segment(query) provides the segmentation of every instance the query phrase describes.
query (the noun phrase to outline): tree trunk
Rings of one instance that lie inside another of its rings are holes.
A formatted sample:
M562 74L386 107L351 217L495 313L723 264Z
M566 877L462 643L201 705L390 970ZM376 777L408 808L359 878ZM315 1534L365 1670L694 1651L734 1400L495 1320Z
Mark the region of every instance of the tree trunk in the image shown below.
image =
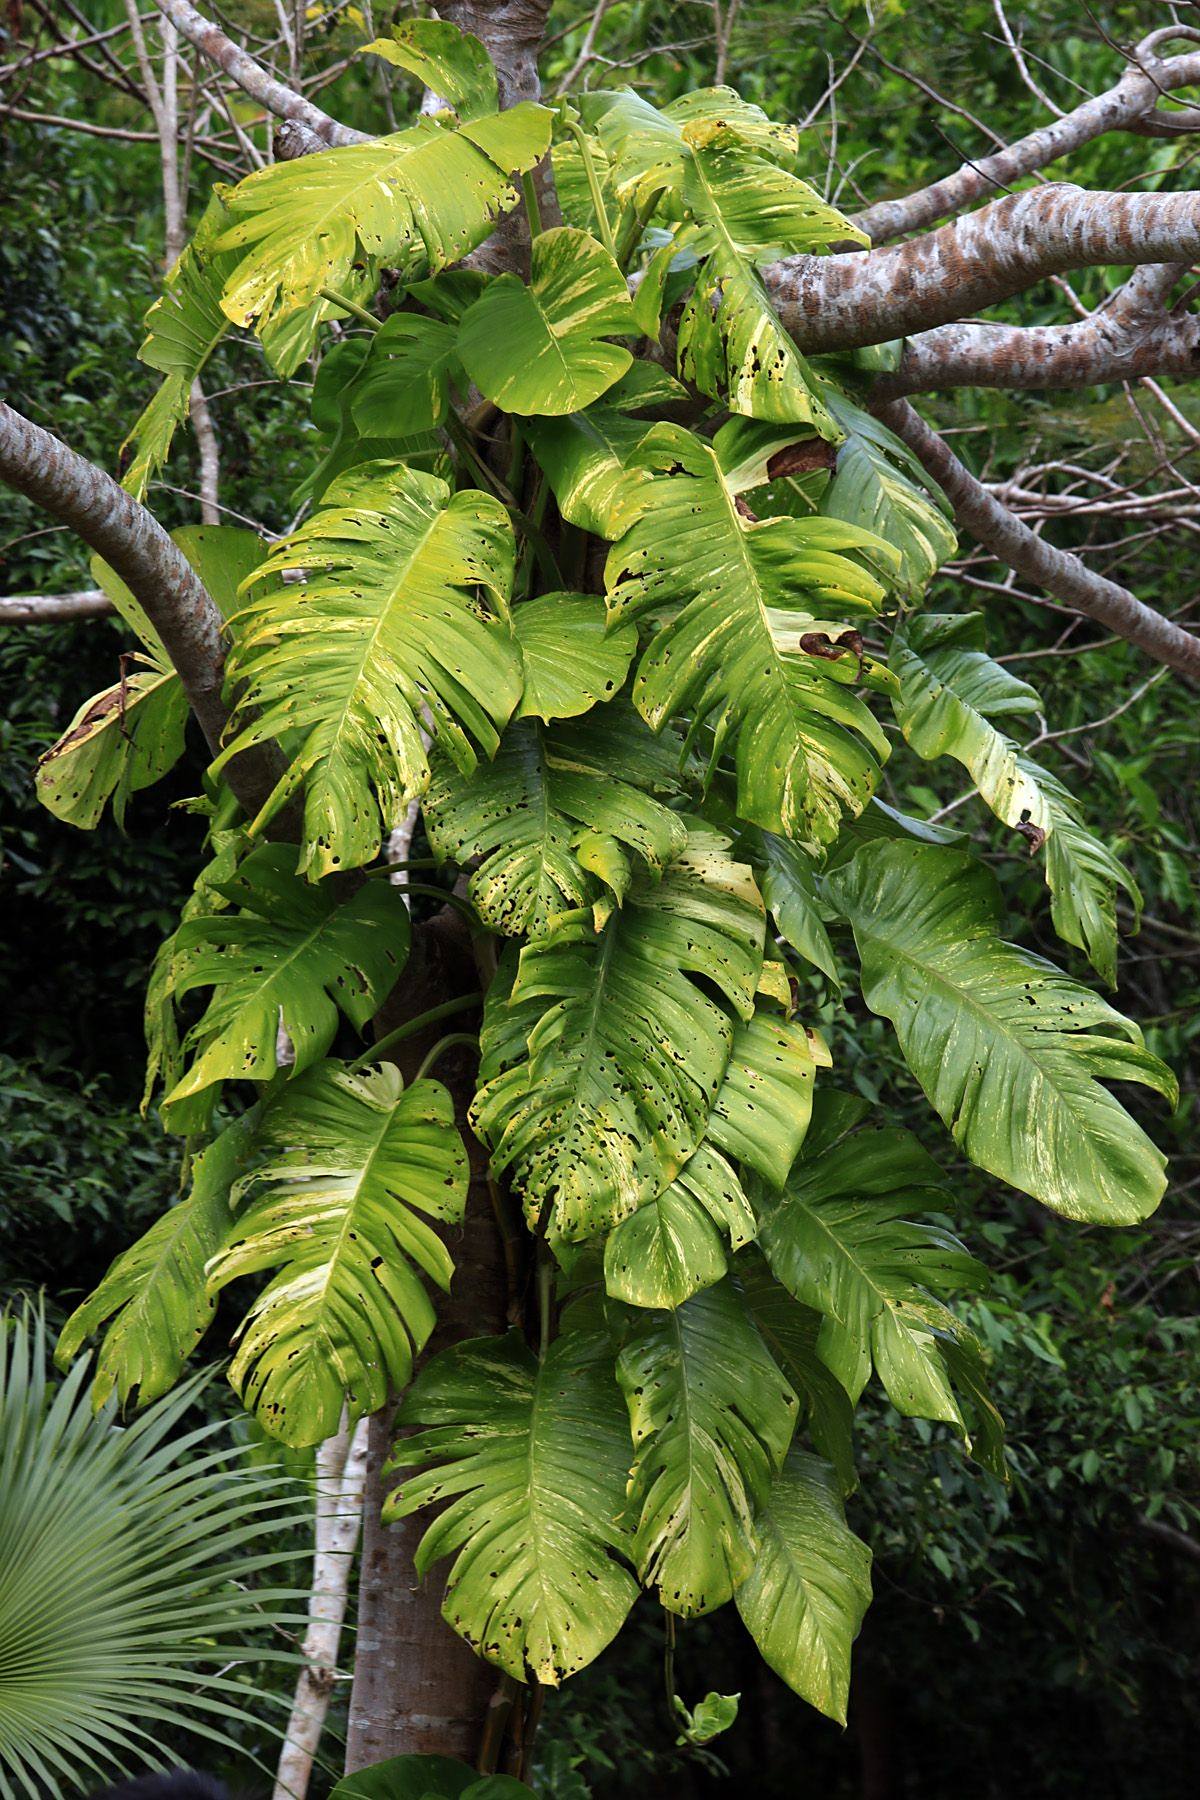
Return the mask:
M441 1619L442 1569L417 1585L413 1553L429 1519L419 1515L387 1528L380 1521L380 1508L387 1489L383 1468L392 1440L391 1407L374 1415L370 1424L354 1680L350 1706L346 1766L350 1773L382 1758L405 1753L437 1753L474 1761L490 1696L498 1678ZM426 1354L465 1338L504 1331L509 1298L504 1249L493 1213L484 1153L468 1129L466 1112L474 1092L475 1053L457 1049L441 1058L434 1072L450 1090L471 1159L471 1178L463 1226L446 1238L456 1266L449 1297L439 1299L439 1322ZM402 986L381 1012L375 1026L380 1035L446 999L471 990L478 978L458 920L439 919L420 926ZM436 1025L392 1052L407 1081L443 1028Z

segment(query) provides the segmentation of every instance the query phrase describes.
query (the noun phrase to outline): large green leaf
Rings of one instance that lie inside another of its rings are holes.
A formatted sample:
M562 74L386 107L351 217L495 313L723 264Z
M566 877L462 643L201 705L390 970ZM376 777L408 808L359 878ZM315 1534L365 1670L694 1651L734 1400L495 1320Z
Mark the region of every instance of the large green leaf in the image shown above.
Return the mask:
M1165 1158L1102 1083L1103 1079L1141 1082L1173 1099L1177 1090L1171 1072L1145 1049L1139 1028L1044 959L1001 940L1001 895L990 873L963 853L912 842L870 844L826 882L826 890L850 920L860 952L864 998L872 1009L893 1021L906 1061L963 1152L984 1169L1070 1217L1112 1224L1136 1222L1153 1211L1165 1187Z
M122 483L138 500L144 499L149 484L166 462L175 431L188 413L192 386L212 353L231 327L220 305L221 288L236 258L214 252L215 241L228 222L221 192L214 193L192 239L166 276L162 294L146 315L147 336L139 350L140 360L166 377L130 431L122 450L134 449Z
M890 663L901 681L896 713L907 740L925 758L951 755L967 769L981 797L1003 823L1027 832L1036 848L1044 850L1045 875L1052 894L1052 920L1061 938L1085 951L1099 973L1112 986L1116 981L1116 888L1122 886L1140 906L1137 888L1114 854L1082 824L1073 798L1058 780L1033 762L995 722L1036 712L1041 704L1037 692L987 655L984 623L980 614L914 616L894 638Z
M121 680L82 705L67 730L38 761L37 797L55 816L83 829L94 829L109 801L119 825L132 795L163 778L183 754L189 705L162 641L138 600L108 565L94 557L92 571L124 622L138 635L147 653L124 657ZM172 533L173 540L197 571L224 617L232 611L238 584L264 557L263 541L253 531L224 526L185 526Z
M457 336L455 328L441 320L401 311L388 319L371 341L364 368L357 374L349 404L353 423L360 437L399 440L414 437L441 424L451 407L451 381L463 379L456 352Z
M521 426L550 484L564 521L610 541L620 536L637 517L639 491L652 480L649 471L633 466L634 454L652 428L651 422L630 415L645 407L662 403L668 396L652 392L643 378L649 366L635 361L625 378L586 411L557 418L529 418Z
M421 1540L415 1561L419 1576L442 1557L452 1555L442 1614L478 1653L516 1678L555 1685L593 1660L616 1636L637 1594L637 1584L621 1559L632 1555L627 1530L622 1522L629 1457L628 1430L606 1334L567 1328L538 1361L516 1331L501 1339L479 1339L444 1350L419 1374L398 1415L400 1425L428 1427L421 1435L398 1438L390 1467L415 1470L385 1503L385 1519L395 1520L436 1502L449 1501Z
M516 205L520 197L511 177L536 165L548 148L551 113L527 101L502 113L451 126L427 117L400 133L273 165L250 175L224 197L232 223L218 238L216 248L243 253L226 284L222 304L227 317L243 327L254 321L275 340L274 364L281 374L290 374L310 348L316 320L331 309L319 294L323 286L357 299L364 297L379 266L394 267L408 281L456 263L492 233L497 215Z
M804 1699L830 1717L845 1725L850 1676L851 1648L871 1598L871 1551L847 1527L841 1498L833 1472L824 1461L793 1448L756 1522L760 1543L754 1569L734 1594L737 1608L766 1662Z
M636 647L636 634L632 626L607 631L604 603L595 595L553 591L524 602L513 612L513 631L520 648L524 674L523 692L514 717L550 720L577 717L599 703L610 701L622 685Z
M631 1304L648 1307L675 1307L724 1276L728 1265L725 1238L734 1252L755 1236L756 1218L727 1155L778 1185L786 1176L807 1128L816 1066L829 1063L822 1040L795 1023L759 1010L749 1022L738 1026L722 1086L711 1109L706 1138L670 1184L616 1226L607 1239L603 1256L607 1292Z
M867 616L884 592L878 581L846 553L880 548L870 535L830 520L749 522L740 514L710 446L680 428L660 425L644 441L633 459L656 477L638 493L639 518L610 551L607 574L612 617L665 620L642 654L633 690L636 706L656 729L675 713L689 711L732 748L737 767L739 816L813 846L833 838L844 812L860 812L874 789L888 742L865 704L850 690L859 679L858 659L850 652L833 660L811 651L842 628L847 620Z
M661 191L676 195L682 191L692 157L692 143L717 134L739 146L747 154L785 165L794 159L798 144L797 127L773 122L758 106L745 101L730 87L694 90L659 109L630 89L586 96L584 113L595 118L595 128L612 162L614 188L621 198L645 204Z
M531 282L527 285L514 274L502 274L487 286L462 319L457 350L468 373L483 394L509 413L560 416L584 408L610 388L632 364L630 350L607 341L610 337L637 333L625 279L611 254L587 232L566 226L542 232L533 242Z
M689 152L681 199L692 226L683 232L683 241L705 258L679 326L679 370L711 396L725 398L732 412L799 427L805 425L823 437L838 439L842 430L824 403L807 364L778 318L757 264L826 246L832 241L861 239L861 234L798 177L747 151L723 123L706 122L684 127Z
M821 394L845 438L838 448L834 475L821 499L821 513L874 531L898 551L900 559L894 585L908 595L921 595L935 571L954 554L957 540L944 496L930 481L918 459L895 434L829 384L821 384Z
M834 1467L843 1493L851 1493L857 1484L853 1445L854 1402L818 1353L818 1341L824 1315L798 1303L772 1274L760 1252L752 1247L737 1258L736 1275L748 1310L761 1337L801 1402L804 1424L816 1450Z
M87 1400L87 1360L79 1359L61 1383L50 1382L44 1322L30 1311L0 1317L0 1795L5 1800L73 1800L112 1776L160 1764L165 1746L184 1737L231 1753L263 1724L263 1691L296 1676L297 1653L280 1645L303 1619L303 1595L285 1586L296 1546L311 1529L311 1504L278 1469L255 1468L229 1443L228 1422L198 1403L203 1383L191 1380L122 1427L113 1398L93 1417Z
M936 1344L904 1308L925 1300L928 1291L963 1285L979 1268L947 1230L907 1218L909 1212L944 1208L947 1198L938 1167L907 1132L899 1129L873 1129L834 1137L813 1156L802 1155L781 1195L764 1195L759 1202L759 1242L774 1275L799 1302L824 1316L816 1346L822 1359L856 1402L874 1365L893 1405L903 1414L963 1423ZM826 1121L849 1125L856 1111L842 1096L831 1096L825 1108Z
M206 1290L205 1267L223 1245L231 1222L229 1193L251 1144L255 1110L225 1129L195 1161L190 1191L115 1260L94 1292L71 1314L61 1332L55 1357L65 1367L76 1355L85 1340L108 1322L97 1361L92 1396L99 1407L115 1392L123 1408L135 1394L138 1404L150 1403L171 1389L211 1321L216 1305Z
M597 904L606 892L619 902L629 887L635 864L658 873L687 846L687 827L655 794L670 798L678 793L678 757L669 741L655 739L626 702L618 701L572 724L543 729L531 721L508 728L495 759L464 776L438 756L423 811L430 843L436 855L474 867L468 893L487 926L506 935L541 936L562 911Z
M429 779L423 730L432 730L459 768L474 767L477 745L490 757L521 692L520 662L506 622L514 549L508 515L496 499L472 489L452 495L442 480L401 465L376 464L350 472L328 488L322 510L274 549L255 580L303 570L305 579L275 587L243 612L229 673L240 686L237 736L224 755L288 732L300 735L289 771L266 810L266 817L301 779L306 784L304 869L313 877L367 863ZM480 587L487 595L486 607L474 597Z
M225 1079L268 1080L278 1071L280 1040L286 1040L295 1076L325 1055L337 1029L339 1009L362 1031L386 996L405 961L411 928L402 897L385 882L369 881L350 893L330 885L313 887L292 873L293 848L264 844L247 856L234 880L216 885L231 909L185 919L176 933L170 988L177 1001L201 987L215 990L205 1011L188 1032L184 1047L195 1052L191 1065L164 1101L167 1118L179 1103Z
M497 76L488 52L477 37L445 21L407 18L391 26L391 37L371 41L358 54L374 54L416 76L443 104L451 107L461 120L473 120L498 109Z
M730 1055L735 1017L749 1017L762 964L762 903L746 868L729 860L726 840L696 827L683 853L657 883L642 876L598 932L587 912L566 913L522 951L510 995L494 985L486 1010L481 1079L472 1114L498 1172L507 1169L532 1222L546 1214L556 1236L586 1239L620 1221L672 1178L701 1140Z
M94 829L110 799L117 823L122 824L130 796L160 780L182 756L189 705L174 671L139 655L132 660L139 666L115 685L92 698L79 709L64 735L38 760L37 795L42 804L59 819L83 829Z
M835 953L826 928L818 886L818 869L812 857L801 847L771 832L760 832L751 839L750 847L765 902L785 940L795 952L824 973L836 988L841 986Z
M763 1344L733 1283L726 1281L701 1291L675 1310L636 1312L618 1362L618 1377L627 1397L636 1452L629 1496L637 1519L635 1549L642 1580L657 1585L665 1609L689 1617L717 1608L751 1572L758 1544L754 1518L789 1447L797 1415L798 1401Z
M469 1180L467 1158L447 1089L426 1078L405 1089L398 1071L389 1063L358 1071L327 1061L283 1089L268 1110L255 1142L263 1161L234 1191L235 1227L210 1270L210 1293L267 1268L280 1268L244 1320L229 1379L267 1432L294 1446L317 1444L337 1431L344 1407L351 1422L382 1407L410 1378L413 1356L426 1344L436 1315L417 1271L448 1291L454 1263L428 1219L452 1224L461 1219Z
M513 1777L502 1775L479 1777L475 1769L454 1759L435 1755L405 1754L373 1763L344 1777L332 1789L329 1800L534 1800L534 1791Z

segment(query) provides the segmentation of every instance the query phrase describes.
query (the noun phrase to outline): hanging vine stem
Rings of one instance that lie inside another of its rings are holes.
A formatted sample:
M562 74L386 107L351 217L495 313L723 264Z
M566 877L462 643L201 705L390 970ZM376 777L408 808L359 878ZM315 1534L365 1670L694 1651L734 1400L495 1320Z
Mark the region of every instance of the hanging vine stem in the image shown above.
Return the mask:
M435 1043L423 1059L417 1070L414 1081L419 1081L427 1076L431 1069L445 1052L459 1045L465 1045L478 1049L478 1035L466 1032L449 1033Z
M578 114L572 108L563 108L560 114L568 132L580 153L602 242L615 260L619 261L617 250L600 183L595 167L587 134L581 130Z
M379 1060L404 1041L443 1019L470 1009L482 1003L482 992L475 991L429 1009L386 1034L361 1055L348 1065L351 1072Z

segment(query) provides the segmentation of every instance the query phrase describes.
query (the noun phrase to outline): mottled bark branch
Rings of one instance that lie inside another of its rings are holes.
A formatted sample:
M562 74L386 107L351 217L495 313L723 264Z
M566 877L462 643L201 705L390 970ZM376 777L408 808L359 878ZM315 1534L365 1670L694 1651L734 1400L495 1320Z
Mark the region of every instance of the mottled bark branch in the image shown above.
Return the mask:
M73 530L114 569L140 603L165 646L211 750L218 751L228 716L222 697L224 657L221 615L197 574L154 517L106 474L51 434L0 401L0 478ZM246 811L256 814L282 774L282 763L273 747L261 747L234 759L225 772L231 788Z
M1156 109L1163 96L1200 81L1200 52L1162 60L1156 49L1169 40L1197 39L1197 32L1169 27L1150 35L1134 53L1134 61L1115 86L1003 149L963 164L956 172L908 196L879 202L854 215L854 222L879 246L911 231L920 230L978 200L995 195L1112 130L1127 130L1156 136L1200 129L1200 113L1191 108L1173 113Z
M155 4L175 28L248 95L276 116L303 128L327 147L367 142L368 136L342 124L294 90L275 79L213 23L191 6L188 0L155 0Z
M802 351L844 350L904 337L974 315L1025 290L1053 274L1084 267L1129 264L1189 264L1200 256L1200 193L1146 194L1090 192L1069 184L1055 184L1003 198L950 225L897 246L867 252L788 258L765 271L767 283L785 325Z
M986 323L952 323L916 335L906 342L897 371L879 377L872 389L872 399L884 400L918 392L973 386L1019 389L1072 388L1163 374L1188 379L1200 371L1200 316L1188 313L1170 314L1163 307L1171 289L1186 272L1186 265L1146 265L1103 307L1086 318L1061 325L1024 327Z
M46 623L112 614L115 608L101 589L87 589L51 596L24 595L0 597L0 624Z
M1045 543L986 490L908 404L903 400L875 407L880 419L908 444L951 501L957 521L1000 560L1077 611L1129 641L1154 658L1195 679L1200 679L1200 641L1150 608L1121 586L1087 569L1078 557Z

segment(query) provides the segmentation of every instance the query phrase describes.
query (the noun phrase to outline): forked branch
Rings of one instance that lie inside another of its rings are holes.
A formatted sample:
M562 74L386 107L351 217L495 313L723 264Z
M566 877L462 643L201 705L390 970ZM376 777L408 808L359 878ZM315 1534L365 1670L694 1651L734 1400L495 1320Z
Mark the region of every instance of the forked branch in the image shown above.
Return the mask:
M957 521L1000 560L1077 611L1088 616L1158 660L1200 681L1200 641L1149 607L1123 587L1087 569L1077 556L1046 544L986 490L908 404L902 400L874 408L881 420L906 442L951 501Z
M1131 65L1111 88L1005 148L963 164L955 173L904 197L875 203L854 216L853 221L878 247L908 232L920 230L980 199L1006 191L1010 186L1111 131L1120 130L1165 137L1200 129L1200 109L1184 108L1172 112L1159 107L1163 98L1200 81L1200 51L1166 59L1159 57L1158 48L1170 41L1200 42L1200 32L1186 27L1166 27L1147 36L1134 51Z
M862 253L790 257L765 272L778 311L800 349L811 352L849 349L892 340L975 315L1026 290L1051 275L1089 266L1190 263L1200 256L1200 193L1095 193L1064 182L1007 196L952 224L897 246Z

